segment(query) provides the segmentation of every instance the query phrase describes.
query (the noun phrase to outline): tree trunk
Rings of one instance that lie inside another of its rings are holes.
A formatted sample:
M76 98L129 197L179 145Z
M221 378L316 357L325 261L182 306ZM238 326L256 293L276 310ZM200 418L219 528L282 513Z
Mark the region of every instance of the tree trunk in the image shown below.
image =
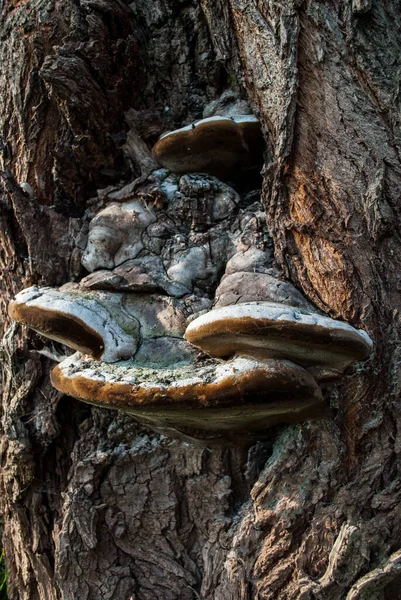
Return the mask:
M136 0L127 6L121 0L5 1L1 2L1 139L3 158L0 223L1 309L3 314L0 501L11 600L61 599L254 599L391 600L401 597L401 486L399 456L401 451L400 372L400 322L401 196L400 131L401 15L396 0L277 1L269 0ZM323 312L367 330L374 341L374 357L352 369L325 394L332 418L273 429L269 441L246 448L209 448L160 437L117 412L94 408L60 395L50 386L49 369L55 364L41 353L43 339L8 320L5 306L18 290L33 284L56 286L83 276L75 248L95 190L131 181L140 174L140 140L151 144L162 131L200 119L204 105L232 85L242 92L262 122L267 147L262 195L277 259L289 279ZM20 182L29 182L35 194L23 192Z

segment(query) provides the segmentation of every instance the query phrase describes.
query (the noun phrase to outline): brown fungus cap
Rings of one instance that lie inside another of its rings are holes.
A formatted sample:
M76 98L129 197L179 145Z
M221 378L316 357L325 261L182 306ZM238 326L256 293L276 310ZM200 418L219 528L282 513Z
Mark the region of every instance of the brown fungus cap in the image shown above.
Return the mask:
M199 317L190 323L185 334L185 339L208 354L218 357L228 357L236 353L240 353L262 358L280 358L290 360L303 366L316 366L341 372L352 362L365 359L369 356L372 350L372 342L366 332L354 328L348 324L329 318L303 308L297 308L271 302L251 302L215 309Z
M10 302L8 310L10 317L49 338L97 359L111 362L132 356L136 352L139 326L134 318L130 323L131 330L127 333L113 317L113 304L106 306L107 298L104 293L83 293L78 286L69 284L70 291L59 290L47 287L39 288L35 286L24 290L18 294L14 300ZM115 295L112 299L117 306L122 296Z
M320 391L313 377L300 367L286 361L259 361L249 357L238 356L227 362L209 359L203 364L186 364L178 363L169 367L144 367L136 364L135 360L107 365L75 355L58 364L51 374L52 383L59 391L89 403L103 407L121 410L130 414L142 423L164 433L206 440L221 439L237 442L261 437L261 432L278 423L292 423L326 415Z
M36 306L31 306L19 302L11 301L9 305L9 316L16 321L25 325L48 338L66 345L85 354L89 354L95 358L100 358L104 350L104 342L102 336L79 318L71 315L67 316L60 311L49 308L43 308Z
M59 289L31 287L20 292L9 306L9 313L11 317L47 337L104 362L114 362L132 357L145 339L169 336L175 339L182 338L187 322L185 311L185 302L162 295L116 293L88 290L76 284L67 284Z
M164 134L153 147L153 156L161 166L179 174L203 172L223 178L234 174L237 169L253 166L257 161L261 162L263 140L259 121L252 115L232 116L232 118L217 116L207 118L177 130Z

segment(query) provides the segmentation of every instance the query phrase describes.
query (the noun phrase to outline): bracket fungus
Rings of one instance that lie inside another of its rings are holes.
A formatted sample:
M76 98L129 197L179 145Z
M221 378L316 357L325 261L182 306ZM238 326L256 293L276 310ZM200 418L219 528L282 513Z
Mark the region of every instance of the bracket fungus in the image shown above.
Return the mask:
M50 288L29 288L19 293L9 306L9 314L15 320L24 324L49 338L106 363L110 363L129 358L135 354L143 340L167 336L177 338L182 338L186 325L191 302L184 302L167 296L153 295L110 293L102 291L88 291L75 284L68 284L58 290Z
M125 411L149 427L170 435L216 443L246 443L266 436L266 430L277 423L291 423L327 415L319 382L338 376L352 361L365 359L373 346L367 334L318 313L293 285L285 281L273 257L272 243L265 228L265 215L261 203L249 197L241 198L234 189L210 175L194 174L179 176L157 169L148 178L102 195L97 213L83 227L77 246L88 274L78 283L69 283L58 289L32 287L19 293L9 307L9 316L46 336L78 351L55 367L51 376L53 385L60 391L92 404ZM244 121L221 117L209 119L164 137L172 149L184 133L198 153L198 162L186 162L185 151L177 167L186 170L213 164L219 169L231 160L231 169L251 142L241 124L256 124L253 116ZM220 133L229 132L234 144L225 151ZM205 139L216 145L203 151Z
M106 361L116 360L120 357L129 356L136 351L137 346L135 338L124 331L117 322L110 319L110 313L96 300L69 294L50 288L43 288L31 287L19 293L9 305L9 315L15 320L26 325L41 334L51 339L62 343L81 352Z
M302 366L315 368L317 373L319 369L328 374L338 375L353 362L366 359L372 352L372 341L366 332L355 329L350 325L321 315L316 312L303 308L297 308L274 302L250 302L218 308L192 321L186 330L185 339L208 354L217 357L225 357L240 353L260 358L272 358L289 360Z
M153 156L160 165L178 174L202 172L224 178L234 175L236 170L247 168L262 162L263 140L260 124L256 117L252 115L235 115L230 117L214 116L206 118L176 130L163 134L153 148Z
M270 301L307 309L312 307L301 293L290 283L282 281L271 275L264 273L241 271L224 275L215 293L214 308L258 301Z
M53 370L51 377L53 384L59 391L93 404L122 410L150 427L167 434L208 441L248 441L266 436L265 430L280 422L292 423L309 418L321 416L325 409L320 390L314 378L302 368L287 361L277 360L260 361L250 357L238 356L228 361L208 360L202 365L193 363L178 363L170 365L168 369L153 365L145 367L135 359L111 365L100 365L95 361L73 355L64 361Z
M123 203L112 203L95 216L91 223L91 230L87 245L81 260L84 267L90 272L99 268L112 269L115 265L136 257L143 248L142 233L151 224L156 221L156 215L137 199Z

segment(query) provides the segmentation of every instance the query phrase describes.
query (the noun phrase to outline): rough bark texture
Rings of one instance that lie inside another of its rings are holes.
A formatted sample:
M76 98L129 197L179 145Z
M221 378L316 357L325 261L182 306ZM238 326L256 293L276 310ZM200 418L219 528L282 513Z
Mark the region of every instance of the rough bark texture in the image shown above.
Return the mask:
M383 0L321 1L225 0L132 2L89 0L57 2L3 0L1 10L0 115L4 172L0 200L1 307L3 316L0 503L4 524L3 538L10 575L10 599L68 599L262 599L391 600L398 597L401 578L400 375L400 135L401 24L398 3ZM203 106L235 83L245 93L264 126L267 147L263 194L276 254L289 279L326 313L368 330L376 344L372 361L352 371L326 395L333 419L277 428L266 443L247 449L209 449L157 436L117 413L91 408L55 393L48 380L51 361L40 353L44 341L8 321L5 308L9 298L31 283L57 285L80 276L73 248L86 202L96 188L131 180L139 173L135 134L150 144L163 129L200 117ZM14 182L28 181L36 193L31 198Z

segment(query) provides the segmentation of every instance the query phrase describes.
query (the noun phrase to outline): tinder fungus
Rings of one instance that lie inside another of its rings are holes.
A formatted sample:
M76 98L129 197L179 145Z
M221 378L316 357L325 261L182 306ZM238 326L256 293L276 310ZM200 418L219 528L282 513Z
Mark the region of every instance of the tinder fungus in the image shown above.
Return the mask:
M132 415L139 421L164 433L184 436L194 439L243 441L263 437L264 430L278 423L293 423L324 414L324 407L320 390L313 377L302 368L287 361L268 360L262 361L249 357L236 357L226 362L210 359L203 364L178 360L171 364L149 364L145 367L139 359L112 364L104 364L75 355L61 362L53 371L51 377L53 385L61 392L96 405L122 410Z
M268 429L277 423L292 423L327 415L318 383L338 376L351 362L367 358L373 346L368 334L318 313L293 285L282 280L283 275L274 260L272 243L266 232L266 218L261 204L252 194L242 198L233 188L210 175L193 173L179 176L159 168L146 180L111 189L99 198L97 214L83 228L78 247L87 275L78 283L69 283L58 289L32 287L19 293L9 307L10 317L78 352L55 367L50 378L58 390L89 403L126 412L145 425L170 435L216 443L242 443L265 437ZM199 171L226 173L249 164L260 132L256 118L250 116L212 117L166 135L156 144L155 154L162 165L176 172Z
M366 359L372 351L372 342L366 332L354 328L348 324L328 318L310 310L292 307L284 304L271 302L249 302L215 309L199 317L190 323L185 334L185 339L208 354L217 357L228 357L239 352L260 358L270 358L290 360L302 366L318 366L340 373L354 361Z
M258 301L269 301L307 309L312 307L304 297L292 284L280 280L270 275L263 273L240 271L223 276L215 294L214 304L214 308Z
M9 306L9 314L15 320L24 324L45 336L99 360L105 363L133 357L143 339L164 336L182 337L186 324L186 320L180 302L165 296L130 294L123 294L94 291L90 292L76 285L70 284L58 290L50 288L29 288L19 293Z
M244 235L252 244L253 236L246 224L255 220L255 208L239 208L240 197L231 187L208 175L187 175L179 177L158 171L153 175L154 183L138 189L133 200L122 199L122 192L104 208L90 221L86 245L82 250L82 263L89 273L81 282L81 286L91 290L110 290L131 292L166 293L171 296L182 297L194 292L200 295L212 297L227 261L235 252Z
M192 173L207 173L222 178L232 175L239 169L248 168L254 165L256 161L262 162L263 139L259 121L252 115L236 115L231 117L215 116L203 119L174 131L163 134L153 148L153 156L159 164L177 174Z

